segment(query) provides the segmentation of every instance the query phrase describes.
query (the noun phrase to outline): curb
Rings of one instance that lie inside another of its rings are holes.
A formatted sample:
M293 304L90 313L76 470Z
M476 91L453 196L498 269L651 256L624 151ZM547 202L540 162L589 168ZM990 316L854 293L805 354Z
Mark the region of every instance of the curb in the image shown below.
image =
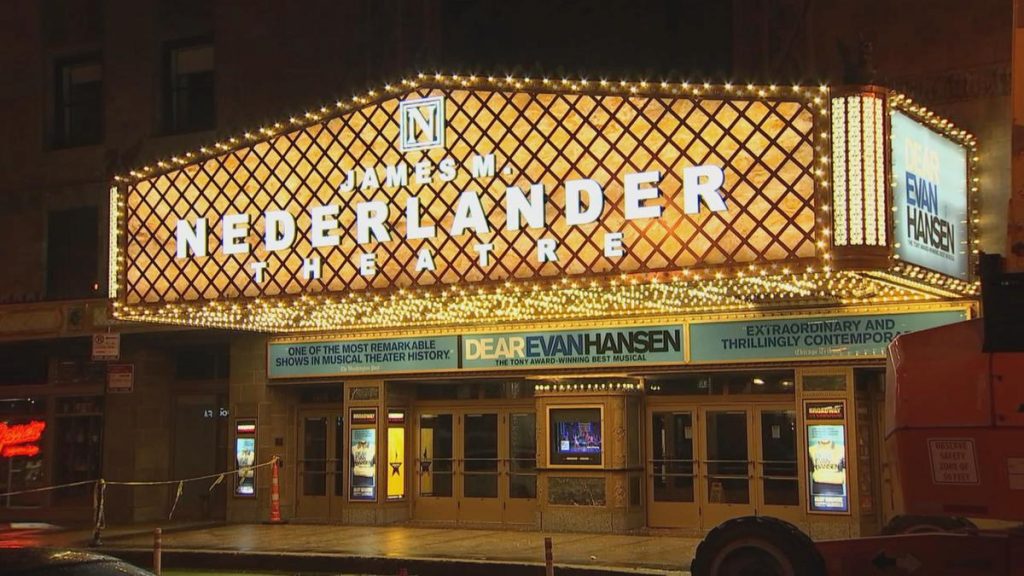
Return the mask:
M211 521L207 522L193 524L161 526L155 525L151 528L143 528L126 530L122 532L115 529L104 528L111 533L101 533L103 541L113 542L144 536L152 536L154 529L160 527L163 534L168 534L222 527L228 524L223 521ZM101 544L100 549L106 546Z
M163 549L162 562L164 567L195 569L216 569L315 572L344 572L364 574L398 574L403 567L412 576L445 576L486 574L490 576L545 576L544 563L524 563L460 559L422 558L408 558L276 552L272 553L175 549ZM559 576L684 576L690 573L683 571L597 566L566 565L556 564ZM99 551L142 567L150 566L153 556L152 551L147 549L102 547Z

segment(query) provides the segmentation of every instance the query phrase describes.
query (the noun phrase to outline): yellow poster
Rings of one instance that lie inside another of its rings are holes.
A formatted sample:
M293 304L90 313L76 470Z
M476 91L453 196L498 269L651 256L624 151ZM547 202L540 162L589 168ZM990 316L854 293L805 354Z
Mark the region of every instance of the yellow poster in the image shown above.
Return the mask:
M404 498L405 482L405 455L404 451L405 437L404 427L388 427L387 445L388 463L387 494L387 499L392 500Z

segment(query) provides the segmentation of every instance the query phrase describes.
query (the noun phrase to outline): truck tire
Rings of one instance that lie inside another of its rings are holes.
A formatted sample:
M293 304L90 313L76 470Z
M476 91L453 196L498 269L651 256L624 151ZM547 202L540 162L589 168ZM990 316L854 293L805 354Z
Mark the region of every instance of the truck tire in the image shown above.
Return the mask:
M692 576L825 576L824 562L816 547L809 537L792 524L775 518L747 516L729 520L711 530L697 547L690 569Z
M891 519L881 531L881 535L892 535L922 533L963 532L976 531L977 527L974 523L964 517L941 516L899 515Z

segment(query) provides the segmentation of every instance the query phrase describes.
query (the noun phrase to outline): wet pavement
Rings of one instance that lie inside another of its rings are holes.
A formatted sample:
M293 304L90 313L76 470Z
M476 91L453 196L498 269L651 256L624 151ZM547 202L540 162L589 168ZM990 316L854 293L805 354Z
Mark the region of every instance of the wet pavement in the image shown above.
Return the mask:
M213 558L218 568L260 566L265 570L280 570L283 564L294 564L304 557L317 557L329 560L332 566L380 566L387 569L369 573L397 573L396 567L411 566L410 574L428 572L423 567L439 562L463 568L444 573L462 573L466 566L479 565L478 573L494 573L499 566L506 572L517 565L533 573L544 564L544 536L552 537L554 562L560 573L625 573L676 576L685 574L699 539L668 535L621 535L415 527L411 526L350 526L294 524L280 525L234 524L215 526L163 526L163 550L167 559L178 558L180 567L207 568ZM100 551L142 558L151 553L153 525L106 529ZM0 533L0 545L34 545L68 547L88 546L92 534L88 529L27 534Z

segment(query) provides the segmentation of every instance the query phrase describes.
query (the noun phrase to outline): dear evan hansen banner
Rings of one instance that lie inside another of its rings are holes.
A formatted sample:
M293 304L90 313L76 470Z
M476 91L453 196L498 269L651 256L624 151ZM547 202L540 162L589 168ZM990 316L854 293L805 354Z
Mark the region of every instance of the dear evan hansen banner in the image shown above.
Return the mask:
M965 148L934 132L901 113L895 112L892 116L892 171L895 184L893 200L895 209L894 226L896 253L902 260L957 278L966 279L968 273L967 199L967 152Z
M466 335L462 337L462 363L464 369L522 369L683 363L683 327L678 325L543 332L527 332Z

